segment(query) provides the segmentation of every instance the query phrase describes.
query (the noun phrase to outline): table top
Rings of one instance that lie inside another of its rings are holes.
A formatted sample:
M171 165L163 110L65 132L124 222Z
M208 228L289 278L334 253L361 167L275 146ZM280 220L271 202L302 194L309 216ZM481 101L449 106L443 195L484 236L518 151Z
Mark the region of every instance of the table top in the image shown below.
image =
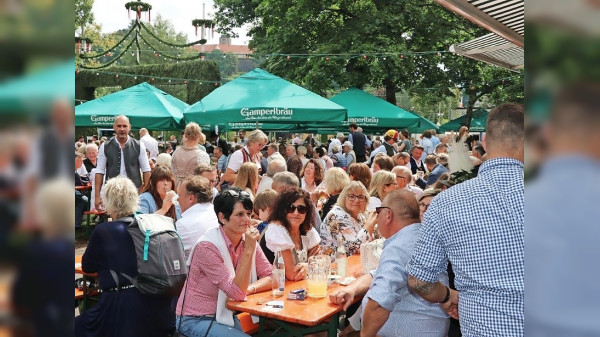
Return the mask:
M337 283L333 283L327 287L327 296L318 300L307 296L305 300L288 300L287 296L290 290L302 288L308 290L308 280L301 281L286 281L285 294L280 297L274 297L270 291L263 292L246 296L247 300L243 302L230 301L226 304L228 309L251 313L252 314L273 318L292 323L296 323L308 326L315 326L342 310L342 306L331 304L328 296L336 289L343 286ZM348 258L347 263L347 274L350 276L362 272L362 266L359 255L355 255ZM271 311L269 306L265 305L265 303L272 300L279 300L284 302L284 308L276 311Z
M82 255L75 255L75 272L76 274L80 274L88 276L97 276L97 273L84 273L82 269Z

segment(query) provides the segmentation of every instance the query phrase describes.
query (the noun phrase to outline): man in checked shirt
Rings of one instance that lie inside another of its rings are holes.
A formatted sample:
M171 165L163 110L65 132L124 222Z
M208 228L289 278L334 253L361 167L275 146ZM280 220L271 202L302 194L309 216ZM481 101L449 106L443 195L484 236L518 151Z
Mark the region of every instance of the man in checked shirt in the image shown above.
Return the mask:
M521 105L508 103L498 106L489 113L484 143L487 147L488 160L482 164L477 177L452 187L435 197L424 215L420 238L408 266L409 286L424 299L439 304L454 318L460 317L461 333L465 336L524 336L524 111ZM438 281L439 275L446 271L448 260L452 264L455 275L456 291L450 289Z

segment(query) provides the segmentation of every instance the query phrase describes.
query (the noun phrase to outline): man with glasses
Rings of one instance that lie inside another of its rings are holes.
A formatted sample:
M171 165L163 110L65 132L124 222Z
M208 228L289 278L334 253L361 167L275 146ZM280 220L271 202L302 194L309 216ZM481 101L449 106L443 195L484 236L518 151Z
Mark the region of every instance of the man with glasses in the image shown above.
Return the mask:
M404 166L397 166L392 169L392 173L396 174L396 182L398 186L398 189L402 189L410 191L414 193L417 199L420 198L424 191L420 187L410 185L412 178L411 170Z
M376 208L378 228L380 235L386 238L383 248L379 265L375 271L362 276L356 281L346 287L334 291L330 296L331 303L342 305L346 308L351 304L355 296L364 295L362 304L363 314L361 336L445 336L449 325L448 316L439 305L426 302L408 288L408 273L406 267L419 236L420 224L418 203L413 194L408 191L396 190L389 193L384 199L381 206ZM440 281L447 285L447 275L440 275Z
M210 181L212 188L212 200L219 194L219 190L217 188L219 181L217 170L214 166L204 163L198 165L194 170L194 175L202 176L202 177L206 178Z

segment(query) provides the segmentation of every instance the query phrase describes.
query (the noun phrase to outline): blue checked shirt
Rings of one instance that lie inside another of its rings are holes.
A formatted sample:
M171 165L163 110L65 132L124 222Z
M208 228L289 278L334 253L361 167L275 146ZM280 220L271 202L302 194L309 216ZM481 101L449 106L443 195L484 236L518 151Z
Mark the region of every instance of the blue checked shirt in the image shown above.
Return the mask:
M424 216L421 236L408 266L408 273L425 282L436 282L440 274L446 270L448 260L452 263L455 274L455 285L459 293L459 316L463 336L524 336L524 164L511 158L495 158L486 161L482 164L477 177L452 187L435 197Z
M363 300L363 311L369 298L376 301L379 305L390 312L389 318L379 331L377 335L385 337L411 337L415 336L426 337L442 337L447 335L450 322L448 316L439 304L426 301L408 288L408 273L406 267L419 237L420 223L415 223L403 228L384 242L380 263L373 275L373 280L369 290ZM443 284L448 285L448 275L444 272L440 276L440 280Z

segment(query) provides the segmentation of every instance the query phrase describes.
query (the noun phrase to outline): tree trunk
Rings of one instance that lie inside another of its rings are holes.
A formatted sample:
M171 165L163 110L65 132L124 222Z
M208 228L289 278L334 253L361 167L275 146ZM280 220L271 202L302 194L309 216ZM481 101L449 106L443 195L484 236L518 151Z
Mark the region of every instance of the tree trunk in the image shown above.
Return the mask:
M467 112L466 111L464 123L467 128L470 128L471 121L473 116L473 107L477 98L475 90L468 89L467 88L466 93L469 97Z
M387 80L384 80L385 90L386 101L394 105L396 105L397 101L396 98L396 86L394 82L389 79L385 79Z

